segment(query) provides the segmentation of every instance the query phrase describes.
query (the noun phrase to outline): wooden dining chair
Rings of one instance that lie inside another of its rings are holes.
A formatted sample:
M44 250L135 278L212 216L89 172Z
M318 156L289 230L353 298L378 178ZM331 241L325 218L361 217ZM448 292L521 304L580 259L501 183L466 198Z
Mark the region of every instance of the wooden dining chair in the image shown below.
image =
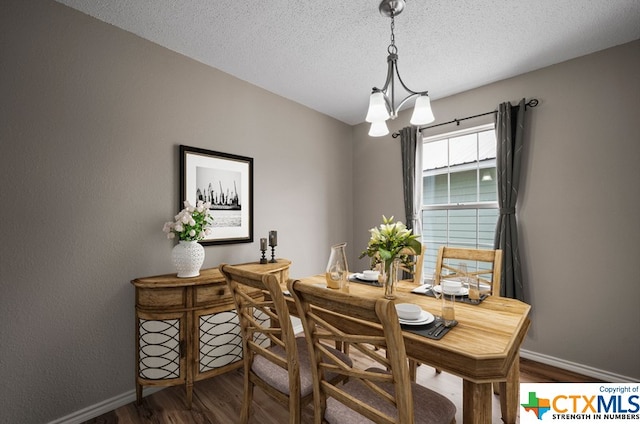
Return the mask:
M415 254L413 250L409 248L403 248L398 254L403 255L412 256L412 264L409 265L401 264L399 270L403 272L403 275L398 277L401 279L411 280L419 285L423 284L423 274L424 258L426 249L426 245L422 243L422 248L420 254ZM378 253L372 262L380 261ZM381 263L377 263L376 268L380 267Z
M301 407L313 400L313 383L308 346L304 337L295 337L287 305L277 277L271 274L259 274L226 264L222 264L218 267L224 276L236 307L242 335L244 371L244 395L239 423L246 424L250 415L253 398L254 386L258 387L289 409L289 424L297 424L301 422ZM335 349L329 349L332 355L350 362L349 356ZM332 374L328 377L334 380L342 380L343 376Z
M295 281L289 281L288 286L293 297L306 334L312 357L312 372L314 380L314 422L336 424L363 422L367 420L383 424L436 423L448 424L455 422L455 405L442 395L410 381L408 363L402 333L393 301L382 298L364 298L340 291L331 290ZM329 347L336 342L345 342L366 356L370 361L354 361L350 364L331 354ZM335 384L327 380L329 371L349 378L344 384ZM380 325L359 332L354 325L357 319ZM371 362L376 366L369 366Z
M462 262L467 263L467 276L479 279L480 285L488 288L484 290L489 294L500 296L501 275L502 267L502 250L473 249L453 247L441 246L438 251L435 268L434 279L434 285L440 284L442 278L453 278L461 275L459 264Z
M399 252L402 254L408 254L414 256L414 263L411 269L401 266L401 269L411 275L414 282L419 285L423 284L423 274L424 258L427 246L426 244L422 244L422 249L420 254L414 255L413 251L409 249Z
M416 256L413 275L413 282L421 286L424 282L424 261L425 253L427 248L426 244L422 244L422 250L420 254Z

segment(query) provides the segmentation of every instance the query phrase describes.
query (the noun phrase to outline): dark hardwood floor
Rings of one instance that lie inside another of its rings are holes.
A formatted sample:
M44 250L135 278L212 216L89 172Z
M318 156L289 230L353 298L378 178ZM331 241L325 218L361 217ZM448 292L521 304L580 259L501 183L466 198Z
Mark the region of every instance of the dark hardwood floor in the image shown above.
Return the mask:
M237 422L242 399L242 371L240 370L199 382L194 385L193 404L191 411L185 407L185 393L182 386L167 388L145 397L140 406L133 402L82 424L192 424L229 424ZM462 396L462 383L461 379L445 372L437 375L432 367L423 365L418 368L417 382L439 392L448 397L455 403L458 409L456 420L461 424ZM521 359L521 382L594 382L598 380L529 360ZM251 423L268 424L280 424L288 421L287 410L264 394L260 389L256 389ZM308 404L303 411L303 422L308 423L314 422L312 406ZM494 395L493 410L494 423L501 423L498 397Z

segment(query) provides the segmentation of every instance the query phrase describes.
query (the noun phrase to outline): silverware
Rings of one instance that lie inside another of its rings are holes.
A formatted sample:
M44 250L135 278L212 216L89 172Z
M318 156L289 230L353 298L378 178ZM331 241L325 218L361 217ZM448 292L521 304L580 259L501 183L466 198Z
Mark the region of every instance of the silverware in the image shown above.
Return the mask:
M447 328L443 323L442 325L433 335L433 337L437 337Z
M440 295L441 295L440 293L434 290L433 285L430 290L434 297L434 298L439 299L440 299Z
M429 332L430 335L434 335L434 333L438 331L443 327L444 327L444 323L441 321L439 321Z

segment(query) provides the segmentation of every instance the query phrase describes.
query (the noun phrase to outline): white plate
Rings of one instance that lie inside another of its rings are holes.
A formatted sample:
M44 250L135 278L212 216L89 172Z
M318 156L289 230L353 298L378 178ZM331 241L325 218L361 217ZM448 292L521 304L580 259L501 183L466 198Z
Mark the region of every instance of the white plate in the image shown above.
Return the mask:
M400 319L399 317L399 321L401 324L408 325L425 325L430 323L434 321L435 317L430 313L426 311L422 310L420 317L416 320L408 320Z
M373 278L365 278L364 274L360 273L354 273L355 278L360 279L358 280L369 281L378 281L377 277Z
M462 287L458 292L452 293L447 292L444 294L459 296L463 296L468 295L469 291L468 288ZM438 293L442 293L442 286L440 285L435 285L437 286L433 286L432 290Z

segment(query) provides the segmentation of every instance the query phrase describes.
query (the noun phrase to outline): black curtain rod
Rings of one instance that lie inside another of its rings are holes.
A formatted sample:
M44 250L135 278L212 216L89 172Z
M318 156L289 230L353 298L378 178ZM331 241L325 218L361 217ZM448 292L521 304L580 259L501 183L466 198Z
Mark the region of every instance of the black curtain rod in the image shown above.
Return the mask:
M437 127L454 123L459 126L461 121L462 121L479 117L497 113L499 111L495 110L493 111L487 112L467 117L463 118L456 119L446 122L425 127L419 128L419 132L420 131ZM525 111L527 107L536 107L539 103L537 99L530 99L525 105ZM401 133L397 132L391 135L393 138L397 138Z

